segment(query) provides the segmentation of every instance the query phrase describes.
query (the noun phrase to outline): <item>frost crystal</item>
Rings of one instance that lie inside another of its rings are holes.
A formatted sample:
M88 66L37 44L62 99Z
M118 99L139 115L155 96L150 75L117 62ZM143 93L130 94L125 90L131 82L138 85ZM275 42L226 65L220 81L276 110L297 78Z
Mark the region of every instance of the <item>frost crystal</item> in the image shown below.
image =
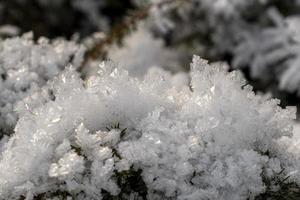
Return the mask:
M77 173L82 173L84 170L84 161L82 157L78 156L75 152L71 151L64 155L58 162L59 163L53 163L50 167L49 172L49 176L52 177L61 177L63 180L67 178L65 177L72 177Z
M66 65L70 63L76 68L80 66L84 50L83 48L74 42L70 42L58 39L50 42L45 38L40 38L36 44L32 39L32 36L27 34L22 37L13 38L0 41L0 72L1 76L0 81L0 131L6 133L11 131L15 124L18 117L15 111L17 105L20 101L24 100L22 103L27 106L31 106L39 104L49 97L48 91L40 91L40 88L65 68ZM38 92L40 94L29 97L28 96Z
M265 191L264 175L270 178L277 176L277 172L289 165L291 158L286 158L282 140L291 136L293 110L279 108L277 100L266 100L254 94L238 72L227 73L221 65L208 65L207 61L195 56L191 68L191 87L185 86L179 89L174 87L169 78L165 77L163 72L149 73L141 80L128 76L128 72L109 63L102 64L97 75L92 76L84 83L73 69L68 69L56 79L52 89L55 99L22 115L16 126L15 133L5 146L0 162L0 198L5 199L12 199L24 196L31 200L35 196L54 198L61 194L78 199L111 199L116 195L121 199L186 199L193 200L204 199L233 200L250 199Z

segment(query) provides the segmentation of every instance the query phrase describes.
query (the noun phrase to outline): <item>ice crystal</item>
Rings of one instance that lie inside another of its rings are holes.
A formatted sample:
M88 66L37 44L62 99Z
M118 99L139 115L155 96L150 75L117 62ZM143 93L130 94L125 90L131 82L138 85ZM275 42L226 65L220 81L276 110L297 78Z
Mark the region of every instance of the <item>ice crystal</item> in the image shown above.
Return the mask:
M279 108L277 100L266 100L254 94L249 86L245 86L245 82L241 74L235 71L228 73L223 65L210 65L199 57L195 56L191 65L191 85L175 88L168 77L164 77L163 70L146 74L144 79L131 78L127 71L108 62L99 66L98 74L91 77L84 83L73 69L68 69L57 78L51 86L55 99L25 113L18 122L14 134L5 146L0 162L0 198L11 199L23 196L30 200L35 196L58 198L62 196L78 199L112 199L113 197L121 199L187 199L192 200L207 199L239 200L253 198L266 190L263 175L272 178L285 167L290 174L288 167L292 159L285 156L282 140L291 136L292 120L295 110Z
M41 104L45 99L49 99L49 95L47 90L41 91L40 88L65 68L66 65L71 64L76 68L81 65L84 48L74 42L59 39L51 41L45 38L40 38L37 43L33 41L30 34L28 34L21 37L17 37L0 41L0 72L1 76L0 81L0 131L7 133L11 131L15 124L18 117L15 111L18 103L23 100L23 104L30 107L31 106ZM34 95L34 93L39 93L38 95Z

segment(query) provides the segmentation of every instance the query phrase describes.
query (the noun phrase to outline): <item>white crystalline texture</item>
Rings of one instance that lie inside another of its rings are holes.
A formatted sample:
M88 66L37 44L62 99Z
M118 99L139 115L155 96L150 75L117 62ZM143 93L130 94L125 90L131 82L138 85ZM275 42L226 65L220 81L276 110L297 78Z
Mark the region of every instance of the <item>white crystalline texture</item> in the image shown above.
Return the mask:
M47 99L49 99L49 95L47 90L41 90L48 80L50 80L65 68L66 65L71 64L76 68L77 68L81 65L84 49L84 48L71 41L69 42L61 39L50 41L45 38L40 38L37 43L33 41L30 34L28 34L21 37L17 37L0 41L0 72L1 76L0 81L0 131L5 133L10 132L14 126L18 117L15 111L18 103L23 100L23 109L25 106L34 107L43 103Z
M80 173L84 171L84 162L83 158L79 156L74 152L71 151L64 155L58 162L59 163L53 163L50 167L49 172L49 176L52 177L62 177L60 178L70 177L74 176L76 173Z
M108 62L99 66L98 73L83 82L72 68L66 70L56 79L52 88L55 99L22 115L16 126L15 133L5 146L0 162L0 198L5 199L19 198L21 194L29 199L34 195L42 194L52 198L51 194L58 194L62 191L76 199L101 199L106 195L119 195L123 199L137 199L146 194L148 199L180 199L197 200L201 199L222 200L237 200L250 199L266 190L262 175L267 172L271 178L284 168L291 169L288 174L296 169L290 167L295 156L287 156L284 146L284 140L292 135L292 119L295 115L294 110L279 108L277 100L266 100L254 94L249 86L244 86L245 82L240 73L236 72L227 73L222 65L210 65L199 57L195 56L191 68L191 86L174 87L170 78L166 77L163 71L148 74L141 80L129 76L128 72ZM122 188L125 183L119 180L121 175L140 171L140 180L145 184L146 193L140 193L134 187L131 193L122 194L126 189Z
M280 148L282 148L282 152L286 153L282 155L285 159L289 161L289 164L285 167L288 172L287 177L289 177L290 181L294 181L298 183L299 185L300 181L300 154L300 124L298 123L294 123L293 137L289 138L289 137L282 137L279 143Z

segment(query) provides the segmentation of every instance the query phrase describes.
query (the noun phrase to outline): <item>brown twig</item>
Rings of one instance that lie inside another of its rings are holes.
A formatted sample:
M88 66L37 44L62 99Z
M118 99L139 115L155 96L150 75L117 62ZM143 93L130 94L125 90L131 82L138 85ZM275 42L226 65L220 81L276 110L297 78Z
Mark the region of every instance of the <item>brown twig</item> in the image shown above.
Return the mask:
M122 40L127 33L137 25L137 23L144 19L148 17L150 9L154 6L159 7L161 7L167 4L178 2L185 2L189 0L167 0L156 4L149 5L145 7L138 10L135 10L129 13L127 18L121 23L115 26L111 31L105 38L101 40L91 49L86 52L84 61L82 65L83 67L88 61L92 60L101 59L106 59L107 55L107 49L111 46L116 43L121 43Z
M144 19L148 16L148 12L150 8L150 6L147 7L139 10L138 10L131 12L131 13L124 21L113 28L109 35L104 38L104 39L99 41L94 47L86 52L84 61L83 65L89 61L91 60L100 59L105 59L107 55L107 48L111 46L116 43L120 43L125 35L134 27L136 26L137 22L138 22Z

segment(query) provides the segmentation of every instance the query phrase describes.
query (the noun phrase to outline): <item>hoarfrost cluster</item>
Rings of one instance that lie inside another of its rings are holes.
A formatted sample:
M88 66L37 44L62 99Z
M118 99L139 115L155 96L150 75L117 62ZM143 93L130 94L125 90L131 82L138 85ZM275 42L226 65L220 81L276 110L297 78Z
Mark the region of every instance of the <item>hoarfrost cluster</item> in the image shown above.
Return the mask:
M66 197L76 199L107 199L117 196L122 199L238 199L248 199L265 192L266 188L263 176L269 179L279 176L283 178L299 168L298 155L286 154L285 143L292 135L292 119L296 112L292 109L280 109L277 100L267 100L253 93L250 86L245 86L245 81L239 72L227 72L227 68L220 64L210 65L199 57L195 56L191 65L191 84L179 89L173 86L170 79L163 70L155 70L145 75L144 79L132 78L127 71L110 62L102 63L99 67L98 72L85 81L81 80L74 68L68 68L47 86L52 89L55 100L46 102L44 105L34 108L22 115L15 128L15 133L4 146L0 162L0 197L7 199L14 199L22 196L30 200L34 197L47 198L58 198ZM300 176L296 173L290 178L299 182ZM130 178L135 178L133 184ZM282 169L287 170L281 174Z
M0 41L0 72L1 76L0 81L0 126L1 132L9 133L13 129L18 117L16 110L18 103L24 101L33 107L42 102L50 97L47 90L42 90L42 87L51 79L62 71L66 65L71 64L77 69L80 65L83 58L84 48L74 42L61 39L50 41L45 38L40 38L36 44L33 40L30 32L21 37L17 37ZM32 95L37 92L39 94Z
M39 0L28 1L13 0L0 3L0 200L36 199L101 200L119 199L132 200L197 200L201 199L220 200L262 200L279 194L288 197L295 194L299 197L300 187L300 125L295 120L296 109L287 107L281 109L279 100L253 93L252 81L259 81L266 91L274 89L300 94L300 28L300 1L254 0L245 1L239 0L114 0L110 1L84 0L57 0L53 1ZM44 37L35 39L31 33L17 36L27 30L28 23L38 35L46 33L51 38L61 34L71 40L63 38L51 39ZM214 62L210 63L195 55L189 68L186 64L192 54L198 54ZM5 24L20 19L25 23ZM31 12L24 16L27 6ZM246 73L247 81L241 73Z

